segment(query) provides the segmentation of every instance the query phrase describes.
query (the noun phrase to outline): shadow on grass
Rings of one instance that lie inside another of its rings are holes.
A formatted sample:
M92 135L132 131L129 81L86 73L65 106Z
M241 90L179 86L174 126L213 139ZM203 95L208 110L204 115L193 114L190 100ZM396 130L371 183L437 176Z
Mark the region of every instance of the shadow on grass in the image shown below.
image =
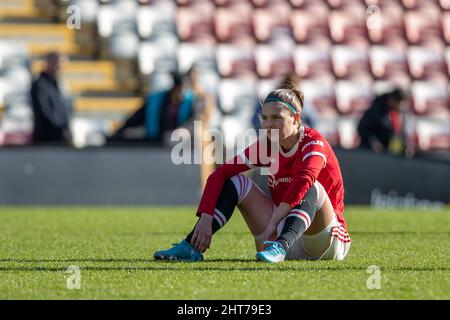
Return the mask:
M299 272L322 271L349 271L349 270L366 272L368 266L331 265L325 263L334 261L322 261L320 266L311 267L314 261L289 261L284 264L268 264L251 259L209 259L205 261L194 263L189 262L161 261L150 259L121 259L109 258L107 259L0 259L0 262L25 263L56 263L56 262L73 264L79 262L104 263L116 262L135 263L149 263L145 266L80 266L80 270L91 271L190 271L246 271L271 270L279 272L290 272L295 271ZM43 266L31 266L24 265L20 266L0 266L0 272L17 271L32 271L65 272L68 266L61 267ZM436 271L450 271L450 268L442 267L392 267L386 271L415 271L419 272ZM214 265L207 266L212 263L245 263L249 266L241 266L225 265L221 267ZM296 265L296 263L301 263L301 265Z

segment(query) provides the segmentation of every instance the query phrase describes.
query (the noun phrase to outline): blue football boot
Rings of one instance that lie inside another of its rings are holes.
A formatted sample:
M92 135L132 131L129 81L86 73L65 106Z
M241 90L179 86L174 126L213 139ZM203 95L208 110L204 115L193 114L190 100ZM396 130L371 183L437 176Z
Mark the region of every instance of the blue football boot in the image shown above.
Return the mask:
M269 244L269 245L264 251L258 252L257 252L256 256L257 260L273 263L276 263L281 262L285 260L286 252L286 251L279 242L267 241L265 241L264 244Z
M186 261L195 262L203 260L203 255L199 252L189 243L185 240L184 240L177 244L173 244L172 248L165 250L158 251L154 253L154 259L159 260L182 261Z

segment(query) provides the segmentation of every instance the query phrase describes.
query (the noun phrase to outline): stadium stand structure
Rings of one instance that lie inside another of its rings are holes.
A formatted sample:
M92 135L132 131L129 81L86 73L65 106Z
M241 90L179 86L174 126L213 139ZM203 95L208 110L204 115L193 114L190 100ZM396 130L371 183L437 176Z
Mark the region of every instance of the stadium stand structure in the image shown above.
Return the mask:
M293 69L302 79L299 85L305 92L305 96L317 110L319 115L318 129L334 144L350 149L357 146L356 126L359 118L375 95L399 86L411 93L406 105L409 141L415 143L416 151L450 150L450 0L166 0L5 0L0 5L0 102L3 112L0 140L3 144L26 143L26 138L19 139L20 133L29 130L26 124L30 114L24 90L40 67L42 54L55 49L69 54L71 61L64 75L76 112L73 124L80 146L99 143L98 139L88 140L89 132L109 132L126 114L134 109L146 93L167 88L172 84L168 73L175 70L186 72L193 64L198 68L202 85L218 97L219 104L209 125L225 131L227 144L233 145L233 136L252 126L252 115L259 100L278 83L285 72ZM68 29L66 23L70 6L81 10L81 29Z

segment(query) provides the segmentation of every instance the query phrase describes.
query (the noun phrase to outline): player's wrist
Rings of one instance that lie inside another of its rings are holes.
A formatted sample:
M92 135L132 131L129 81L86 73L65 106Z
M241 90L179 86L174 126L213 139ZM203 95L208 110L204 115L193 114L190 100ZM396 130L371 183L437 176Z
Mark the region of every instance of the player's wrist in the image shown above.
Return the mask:
M201 218L202 220L211 221L212 223L213 217L213 216L207 213L201 213Z

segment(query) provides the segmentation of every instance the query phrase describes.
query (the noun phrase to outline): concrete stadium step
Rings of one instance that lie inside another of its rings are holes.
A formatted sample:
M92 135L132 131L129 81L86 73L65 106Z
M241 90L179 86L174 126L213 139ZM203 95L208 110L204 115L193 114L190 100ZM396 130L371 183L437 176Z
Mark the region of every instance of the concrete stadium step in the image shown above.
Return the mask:
M0 23L0 40L12 40L26 43L30 54L33 55L39 55L44 54L50 51L57 51L69 54L75 54L79 53L79 48L75 41L75 31L67 28L66 24L53 24L21 23Z
M0 0L0 21L5 18L17 17L18 18L34 18L39 16L40 14L38 10L35 5L35 0Z
M116 79L116 69L115 64L111 61L98 61L94 60L78 61L69 60L69 62L64 71L63 76L69 87L71 93L81 93L87 91L115 91L120 90L120 86ZM32 70L33 74L38 74L43 68L44 61L42 59L33 61L32 66Z
M123 114L132 112L136 110L142 106L144 100L140 97L76 97L74 103L74 108L75 112L80 113L118 113Z

